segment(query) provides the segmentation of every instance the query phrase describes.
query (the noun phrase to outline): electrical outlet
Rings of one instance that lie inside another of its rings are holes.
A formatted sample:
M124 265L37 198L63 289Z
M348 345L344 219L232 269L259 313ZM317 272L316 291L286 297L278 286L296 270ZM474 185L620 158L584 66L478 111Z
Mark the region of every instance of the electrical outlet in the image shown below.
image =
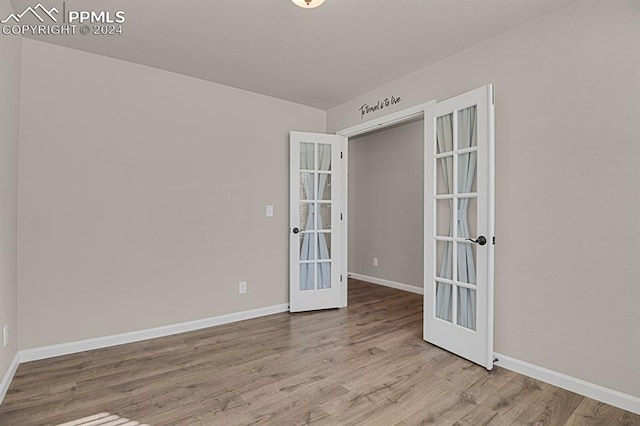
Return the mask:
M8 334L8 325L4 325L3 328L3 346L5 346L5 348L8 344L9 335Z
M245 281L243 281L239 283L239 294L246 294L247 292L247 282Z
M375 257L373 259L373 266L376 267L379 265L378 259L379 258Z

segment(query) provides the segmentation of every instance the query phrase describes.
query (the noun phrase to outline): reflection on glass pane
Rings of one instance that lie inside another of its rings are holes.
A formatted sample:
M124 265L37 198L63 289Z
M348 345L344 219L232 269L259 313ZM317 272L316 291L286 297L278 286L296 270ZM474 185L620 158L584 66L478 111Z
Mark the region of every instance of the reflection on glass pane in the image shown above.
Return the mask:
M314 290L314 269L315 263L307 263L305 264L300 264L300 290L304 291L309 290Z
M331 259L331 233L318 233L318 248L317 246L318 259Z
M450 322L452 321L452 285L438 282L436 284L436 304L435 311L436 317Z
M453 159L452 155L447 157L441 158L436 160L436 166L437 170L436 177L436 188L437 194L453 194Z
M318 170L329 171L331 170L331 145L327 144L318 144Z
M448 114L437 118L436 128L437 138L437 152L438 154L446 152L449 152L453 150L453 131L452 114Z
M317 263L317 289L327 289L331 288L331 263L327 262L323 263Z
M300 200L313 200L315 196L314 173L302 172L300 178Z
M331 200L331 174L326 174L320 173L318 176L319 185L318 188L318 200Z
M453 259L453 242L436 241L436 263L435 267L436 275L441 278L452 279L453 265L452 261Z
M471 284L476 284L476 271L475 267L476 263L476 249L475 244L469 242L467 243L457 243L457 279L461 282Z
M445 237L452 236L452 231L451 227L452 219L452 200L436 200L436 235Z
M458 186L457 193L464 193L475 192L476 162L477 152L471 152L473 153L462 154L458 156Z
M311 230L315 229L315 207L313 203L300 202L300 227L304 230Z
M301 143L300 150L300 169L305 170L315 170L315 153L314 151L315 147L313 143Z
M477 137L476 114L476 105L468 108L458 111L457 124L458 122L458 149L468 148L473 146L477 146Z
M316 256L314 252L314 241L316 238L314 233L306 233L304 234L300 234L300 260L315 260Z
M318 206L319 211L318 224L318 228L324 230L331 230L331 204L327 203L319 203Z
M475 238L478 236L477 229L477 197L472 197L470 198L461 198L457 199L458 211L457 210L458 230L458 236L462 238Z
M457 303L457 324L461 326L476 331L476 291L458 286Z

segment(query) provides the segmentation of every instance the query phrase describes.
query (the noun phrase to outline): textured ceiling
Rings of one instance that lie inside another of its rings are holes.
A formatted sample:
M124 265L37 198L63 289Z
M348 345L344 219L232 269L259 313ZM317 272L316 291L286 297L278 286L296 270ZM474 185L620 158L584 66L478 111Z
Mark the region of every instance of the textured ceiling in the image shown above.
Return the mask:
M577 0L327 0L317 9L302 9L286 0L65 0L64 10L126 11L123 35L103 36L90 35L54 36L36 36L32 38L183 74L323 109L327 109L539 17L564 7ZM16 13L37 4L37 0L11 0ZM55 7L62 11L63 1L40 0L45 7Z

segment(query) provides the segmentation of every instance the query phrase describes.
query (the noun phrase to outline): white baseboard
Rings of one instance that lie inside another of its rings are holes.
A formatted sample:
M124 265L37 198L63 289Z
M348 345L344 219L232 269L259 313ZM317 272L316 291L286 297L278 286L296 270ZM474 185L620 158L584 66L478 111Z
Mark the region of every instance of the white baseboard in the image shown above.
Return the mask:
M349 277L362 281L393 288L400 290L422 295L424 293L424 289L421 287L412 286L407 284L399 283L383 279L372 277L350 272Z
M19 351L14 357L6 373L2 379L0 383L0 404L2 403L17 369L19 365L20 359Z
M495 365L539 380L553 385L582 395L628 411L640 414L640 398L617 391L573 377L551 370L497 353L493 354L498 360Z
M24 350L19 351L19 359L21 363L49 358L97 349L130 343L187 332L224 324L236 322L283 312L288 312L289 304L281 304L262 308L203 319L143 330L102 337Z

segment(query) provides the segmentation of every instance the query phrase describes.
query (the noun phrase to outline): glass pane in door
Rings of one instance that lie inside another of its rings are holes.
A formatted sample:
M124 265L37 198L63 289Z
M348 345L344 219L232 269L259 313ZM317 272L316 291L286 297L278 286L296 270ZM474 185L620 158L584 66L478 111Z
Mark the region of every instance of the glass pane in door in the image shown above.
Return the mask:
M331 204L325 203L319 203L318 206L319 217L318 218L318 230L331 230Z
M315 170L315 143L301 143L300 148L300 170Z
M436 282L435 312L436 316L441 319L451 322L452 320L452 286L449 284L438 282Z
M302 172L300 176L300 200L315 200L315 177L314 173Z
M437 277L442 278L448 279L452 279L453 261L453 242L447 241L436 241L436 267L435 269Z
M300 235L300 260L306 261L311 260L316 260L316 254L314 244L314 240L315 234L311 233L304 233Z
M315 263L301 263L300 266L300 280L299 284L300 290L304 291L313 290L315 289L314 282L314 275L315 277L314 271Z
M318 173L318 200L331 200L331 174L323 173Z
M457 281L462 283L476 285L476 269L475 265L477 264L476 257L477 248L475 244L470 242L463 243L456 243L457 247Z
M476 105L457 112L458 134L458 149L468 148L477 146L477 134L476 111Z
M318 170L325 171L331 171L331 160L332 158L331 145L327 144L318 144Z
M476 291L474 290L462 287L458 287L457 290L457 325L473 330L476 330Z
M462 238L477 237L477 197L459 197L457 201L458 212L457 217L458 226L457 235Z
M477 152L470 152L472 153L458 154L458 167L457 186L458 184L457 192L461 194L475 192L477 191L476 178L477 170L476 172L477 156Z
M327 262L317 263L317 289L327 289L331 288L331 263Z
M316 254L317 252L317 258L325 260L331 258L331 233L318 233L318 244Z
M441 200L436 200L436 216L435 220L436 226L436 235L442 237L448 237L452 236L452 230L451 226L453 217L452 207L452 200L448 199L443 199Z
M316 208L314 203L300 202L300 226L302 230L307 231L311 231L315 229L315 208Z
M437 172L436 177L436 194L453 194L453 156L448 156L438 159L436 165Z
M451 113L444 116L438 117L436 121L436 153L440 154L453 151L453 114Z

